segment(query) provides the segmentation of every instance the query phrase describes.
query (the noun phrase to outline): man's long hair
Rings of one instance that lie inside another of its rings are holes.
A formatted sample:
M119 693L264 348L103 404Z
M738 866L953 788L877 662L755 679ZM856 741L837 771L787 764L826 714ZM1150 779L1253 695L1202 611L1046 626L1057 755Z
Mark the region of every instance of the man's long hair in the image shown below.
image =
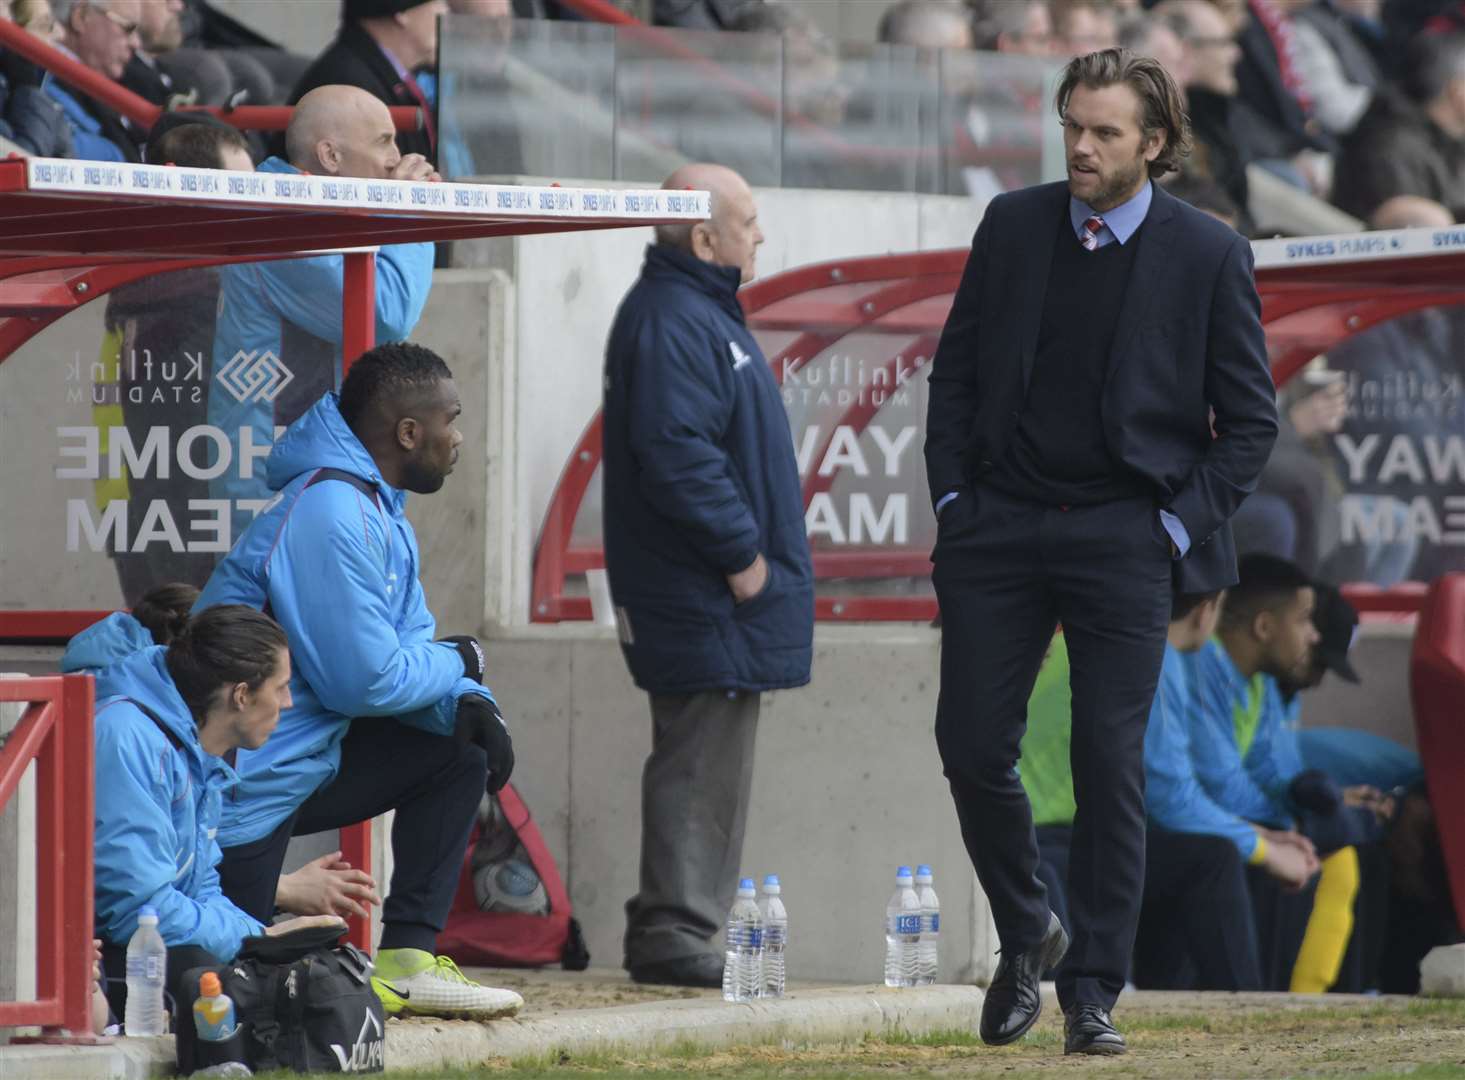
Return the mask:
M1180 169L1179 159L1188 155L1191 148L1190 126L1180 90L1171 76L1156 59L1137 55L1124 48L1111 48L1075 58L1066 66L1055 94L1055 106L1060 117L1065 117L1069 99L1076 86L1098 89L1117 84L1128 85L1141 101L1140 127L1146 139L1155 132L1163 132L1166 141L1158 157L1147 165L1152 179Z

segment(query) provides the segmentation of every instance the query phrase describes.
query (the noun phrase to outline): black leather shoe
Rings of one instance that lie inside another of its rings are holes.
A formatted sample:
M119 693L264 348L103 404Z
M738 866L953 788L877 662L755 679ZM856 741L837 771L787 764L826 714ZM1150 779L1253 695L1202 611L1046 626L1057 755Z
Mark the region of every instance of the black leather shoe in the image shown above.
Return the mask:
M722 957L715 954L698 954L648 964L632 966L629 970L631 979L636 983L703 988L721 988L724 963Z
M1127 1052L1127 1046L1123 1037L1112 1024L1109 1014L1098 1005L1081 1004L1074 1006L1065 1012L1065 1054L1110 1055L1119 1055Z
M1056 915L1050 914L1048 930L1039 946L1025 952L1009 954L1004 952L993 980L984 1000L979 1029L981 1039L988 1045L1005 1045L1022 1037L1036 1023L1041 1011L1039 983L1042 974L1057 965L1067 951L1069 940Z

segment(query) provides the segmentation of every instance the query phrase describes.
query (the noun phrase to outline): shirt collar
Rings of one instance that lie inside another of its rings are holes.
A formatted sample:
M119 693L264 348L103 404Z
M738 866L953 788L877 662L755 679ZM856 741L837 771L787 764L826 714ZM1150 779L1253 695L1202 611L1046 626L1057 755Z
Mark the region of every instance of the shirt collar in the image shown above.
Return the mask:
M1116 239L1122 244L1126 243L1138 229L1145 219L1153 198L1153 182L1147 181L1143 188L1129 200L1099 215ZM1070 196L1070 216L1076 235L1082 235L1083 222L1096 215L1096 211L1076 197Z
M405 67L392 51L378 41L377 46L385 57L393 67L399 79L406 81L410 74Z

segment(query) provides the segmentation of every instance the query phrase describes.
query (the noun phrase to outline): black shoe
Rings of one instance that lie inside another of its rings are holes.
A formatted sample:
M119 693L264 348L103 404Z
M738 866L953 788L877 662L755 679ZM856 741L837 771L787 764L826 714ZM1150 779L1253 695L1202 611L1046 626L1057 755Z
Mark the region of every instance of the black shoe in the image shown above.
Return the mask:
M1041 1011L1039 983L1042 974L1057 965L1067 951L1068 938L1056 916L1050 913L1048 930L1040 944L1026 952L1009 954L1004 952L993 980L984 1000L979 1030L983 1042L989 1045L1005 1045L1022 1037L1036 1023Z
M1079 1003L1065 1012L1065 1054L1110 1055L1119 1055L1127 1052L1127 1046L1123 1037L1112 1024L1109 1014L1097 1005Z
M722 957L715 954L697 954L678 958L629 967L630 978L636 983L703 988L721 988L724 963Z

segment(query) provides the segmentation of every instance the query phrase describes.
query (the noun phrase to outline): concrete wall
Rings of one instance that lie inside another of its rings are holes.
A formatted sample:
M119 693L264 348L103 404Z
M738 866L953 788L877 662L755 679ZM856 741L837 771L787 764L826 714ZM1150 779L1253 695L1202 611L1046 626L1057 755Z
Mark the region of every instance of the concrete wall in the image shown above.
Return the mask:
M813 682L808 688L764 696L743 868L745 875L781 874L791 920L790 977L879 981L883 954L881 923L896 864L928 862L934 866L943 907L942 979L956 980L970 964L974 920L985 919L985 903L978 900L932 737L936 690L937 634L927 627L821 627L817 635ZM630 681L617 643L609 632L586 626L516 633L488 644L494 684L516 736L516 783L532 809L560 866L597 967L620 965L625 901L637 890L640 817L640 770L650 747L650 707Z

